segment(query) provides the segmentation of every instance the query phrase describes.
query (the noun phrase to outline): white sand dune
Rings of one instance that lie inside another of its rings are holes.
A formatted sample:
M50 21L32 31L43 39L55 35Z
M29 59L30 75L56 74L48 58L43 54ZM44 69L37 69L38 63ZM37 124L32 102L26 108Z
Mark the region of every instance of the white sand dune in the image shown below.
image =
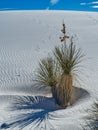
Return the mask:
M86 12L62 11L1 11L0 14L0 121L1 129L5 128L9 130L20 130L21 127L25 130L69 130L80 130L82 129L80 125L83 121L82 119L86 114L84 110L90 108L92 103L98 96L98 57L97 59L98 51L98 13ZM81 80L79 80L79 83L74 83L75 86L80 87L86 90L90 93L90 97L83 99L82 97L75 105L64 110L58 109L58 107L55 103L53 99L48 97L43 97L50 95L50 89L44 89L38 90L34 85L33 81L37 66L38 66L38 61L42 58L52 54L51 53L55 46L61 44L59 38L62 35L60 31L61 30L63 19L67 27L67 32L69 36L74 36L74 40L76 45L82 48L83 51L86 55L86 59L83 63L83 67L80 73ZM35 101L35 95L37 95L37 99ZM25 101L23 100L25 95L26 98ZM16 106L12 104L16 102ZM32 98L28 99L29 95ZM17 110L21 107L21 110ZM11 107L14 110L10 110ZM19 97L19 100L16 99Z

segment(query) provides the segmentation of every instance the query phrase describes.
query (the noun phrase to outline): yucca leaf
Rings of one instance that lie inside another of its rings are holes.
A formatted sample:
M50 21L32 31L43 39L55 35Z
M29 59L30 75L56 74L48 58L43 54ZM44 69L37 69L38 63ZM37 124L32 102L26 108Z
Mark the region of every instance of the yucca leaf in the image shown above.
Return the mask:
M69 43L69 46L62 45L62 47L55 47L54 53L55 57L63 71L64 71L65 74L67 74L73 71L75 71L75 67L77 70L77 67L83 59L84 55L83 56L82 52L80 48L78 50L76 47L73 43L73 41L70 45Z
M57 81L57 66L55 62L52 58L48 57L50 58L46 58L40 61L38 71L37 69L36 79L35 80L37 85L44 86L51 86L51 87L56 85Z

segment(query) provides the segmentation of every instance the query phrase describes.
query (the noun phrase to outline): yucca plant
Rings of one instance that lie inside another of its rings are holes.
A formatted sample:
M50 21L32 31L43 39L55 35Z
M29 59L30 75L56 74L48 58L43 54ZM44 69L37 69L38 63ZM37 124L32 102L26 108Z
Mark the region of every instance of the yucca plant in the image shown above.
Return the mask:
M55 47L54 54L54 59L50 58L46 58L40 61L38 70L36 76L36 84L42 87L45 86L50 86L52 91L52 94L55 99L57 103L58 104L64 108L66 108L70 102L71 97L72 93L73 79L73 72L75 75L78 70L79 65L82 60L82 59L84 56L81 51L81 49L77 49L75 45L73 43L73 38L72 36L71 41L69 45L67 47L66 43L66 39L69 39L69 36L66 35L66 28L64 22L63 24L63 29L60 31L64 34L62 35L64 36L60 37L61 42L65 42L64 43L61 47Z
M36 85L37 85L41 87L47 87L47 86L51 87L53 97L55 98L56 85L58 81L58 77L59 78L57 65L54 60L50 57L40 60L39 67L36 74L36 81L35 79Z
M63 107L66 108L70 102L71 97L72 93L73 79L73 73L75 74L78 70L79 65L82 60L84 56L81 51L81 49L77 49L75 45L74 46L73 42L71 38L71 42L68 46L62 45L62 47L55 47L54 54L57 62L61 68L62 69L62 73L59 81L57 85L57 98L58 96L57 100L58 104Z
M98 130L98 100L97 103L96 101L89 112L89 119L86 119L86 123L85 128L82 129L87 130Z

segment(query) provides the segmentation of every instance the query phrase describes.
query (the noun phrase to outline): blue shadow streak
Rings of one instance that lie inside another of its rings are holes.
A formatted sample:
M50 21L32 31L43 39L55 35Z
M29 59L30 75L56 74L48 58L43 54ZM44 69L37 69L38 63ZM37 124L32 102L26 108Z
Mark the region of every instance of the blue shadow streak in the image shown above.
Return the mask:
M16 98L14 103L12 105L11 104L10 111L15 112L19 112L18 115L15 116L13 120L11 119L10 118L10 123L5 123L1 125L1 129L13 128L18 127L18 130L22 130L25 127L31 124L33 125L31 126L35 128L33 129L46 130L47 125L49 125L49 128L51 128L51 130L55 130L53 126L49 121L49 119L58 118L54 116L53 117L52 112L53 112L60 109L56 104L54 99L52 98L50 98L42 96L34 96L36 97L28 96L24 96L22 97L20 96ZM20 111L24 111L25 113L26 114L21 114ZM46 125L46 120L49 123L47 124ZM42 124L44 121L44 127ZM28 111L30 112L25 112ZM34 121L34 125L33 123Z

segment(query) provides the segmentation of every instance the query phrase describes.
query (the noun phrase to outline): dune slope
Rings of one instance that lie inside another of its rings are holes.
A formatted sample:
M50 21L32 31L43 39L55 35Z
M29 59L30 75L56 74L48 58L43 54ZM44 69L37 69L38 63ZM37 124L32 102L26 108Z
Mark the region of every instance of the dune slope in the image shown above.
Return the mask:
M86 114L84 109L90 108L90 106L95 99L98 98L98 79L97 81L98 75L98 57L97 59L98 51L98 13L86 12L62 11L1 11L0 14L0 106L1 104L0 111L0 121L1 129L4 127L10 130L12 129L19 130L19 126L25 130L30 130L28 129L36 130L36 127L42 130L81 130L80 124L82 123L82 119ZM75 86L85 89L89 92L91 97L85 99L80 101L75 105L65 110L58 110L53 99L44 97L51 93L49 89L39 90L34 86L33 81L34 75L36 71L39 59L48 56L46 55L51 55L52 50L53 50L55 45L61 45L59 38L62 35L60 31L62 27L63 19L65 23L67 28L67 34L70 36L74 36L74 40L76 45L82 48L83 51L86 56L86 60L83 63L83 67L80 73L80 78L79 83L74 83ZM17 107L16 108L17 104L26 105L26 108L22 107L20 112ZM26 97L30 96L34 97L24 99L23 101L25 95ZM31 105L26 102L31 100ZM48 104L52 104L48 110ZM9 111L11 104L13 109ZM32 104L33 106L35 102L34 110L32 108ZM38 95L37 99L33 95ZM12 105L16 101L16 106ZM36 124L40 124L37 127ZM17 100L18 96L20 98ZM38 122L41 121L41 124Z

